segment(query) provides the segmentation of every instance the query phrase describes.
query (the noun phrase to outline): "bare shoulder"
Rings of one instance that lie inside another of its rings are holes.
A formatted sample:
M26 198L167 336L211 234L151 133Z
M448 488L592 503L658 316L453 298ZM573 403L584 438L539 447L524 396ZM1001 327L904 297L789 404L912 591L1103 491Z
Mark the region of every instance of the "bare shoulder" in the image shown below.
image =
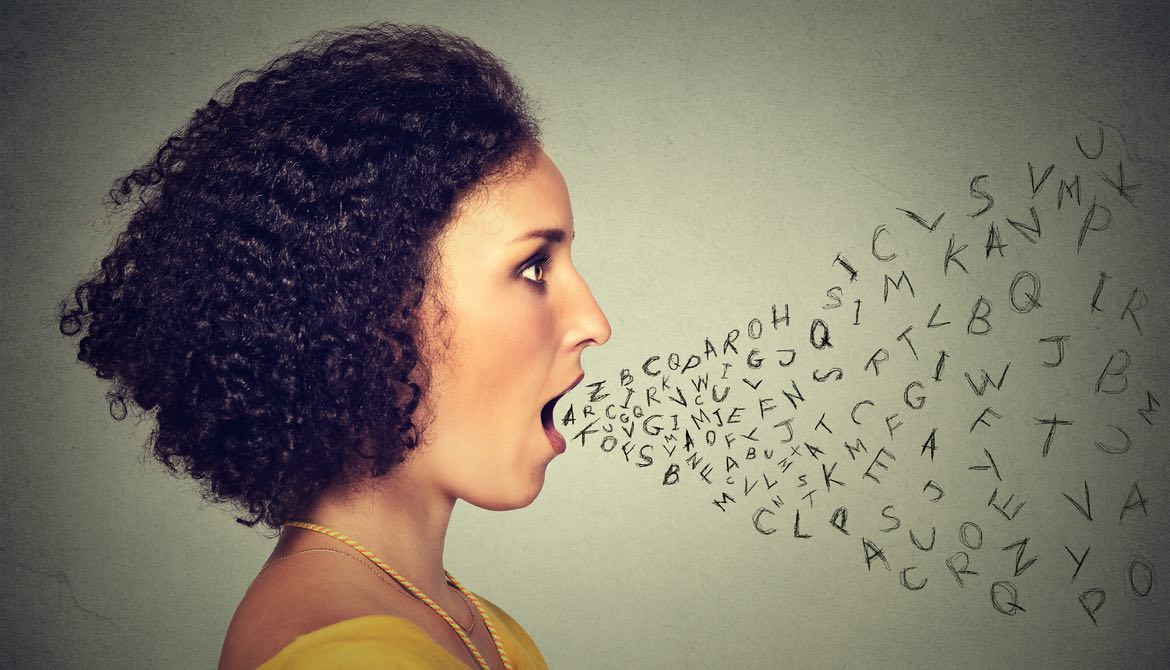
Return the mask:
M358 562L330 551L302 553L274 563L255 578L236 610L226 634L219 662L219 670L253 669L269 659L300 636L329 625L357 617L375 614L400 615L399 606L392 600L386 598L386 586L373 576Z

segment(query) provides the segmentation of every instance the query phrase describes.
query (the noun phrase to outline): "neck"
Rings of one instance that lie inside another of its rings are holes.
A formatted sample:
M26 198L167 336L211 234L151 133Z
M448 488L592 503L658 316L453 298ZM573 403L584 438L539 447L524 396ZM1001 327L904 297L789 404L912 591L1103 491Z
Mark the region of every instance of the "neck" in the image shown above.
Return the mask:
M339 531L367 548L429 596L438 597L447 589L443 557L446 534L455 500L421 486L411 475L410 459L389 475L330 490L323 494L299 520L317 524ZM293 545L335 546L336 541L310 531L294 530L291 534L283 531L276 551L296 550Z

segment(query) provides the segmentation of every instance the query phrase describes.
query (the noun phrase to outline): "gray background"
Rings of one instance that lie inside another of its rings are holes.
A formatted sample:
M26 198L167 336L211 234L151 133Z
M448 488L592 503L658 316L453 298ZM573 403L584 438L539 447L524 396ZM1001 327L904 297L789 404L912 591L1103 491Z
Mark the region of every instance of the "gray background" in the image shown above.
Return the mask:
M233 522L229 511L203 505L192 485L169 477L141 456L149 426L109 420L101 383L74 362L71 344L56 331L54 306L116 234L100 203L113 180L145 158L235 71L260 64L317 30L378 20L430 23L467 35L511 63L546 118L546 148L567 176L577 218L576 259L615 328L608 346L586 354L588 378L616 394L595 404L584 389L567 399L578 415L625 395L617 388L627 367L639 396L649 383L639 369L648 356L700 354L732 330L764 318L768 332L757 345L772 358L758 372L745 369L744 351L708 359L696 372L764 380L759 393L739 384L731 400L753 410L761 395L776 399L760 445L784 450L771 423L793 417L801 440L820 445L820 461L806 451L787 473L777 463L746 462L742 438L733 448L696 447L714 467L711 485L661 438L635 433L654 464L639 468L637 452L601 449L601 434L574 441L551 468L542 498L526 510L498 515L460 506L448 541L448 569L524 623L553 667L1149 667L1170 662L1168 410L1136 413L1169 395L1167 259L1170 22L1159 3L730 3L725 9L694 2L4 3L2 25L2 665L8 667L212 667L230 614L272 541ZM1011 310L1007 287L1026 268L1041 278L1043 307L1023 315ZM897 455L877 484L845 452L846 439ZM1096 380L1114 351L1131 354L1127 391L1096 393ZM1012 362L1004 387L976 397L961 376ZM998 580L1012 581L1025 611L1008 616L995 611L988 590ZM1113 226L1090 234L1077 253L1078 232L1094 198L1113 213ZM1154 568L1153 591L1128 595L1126 565L1135 555ZM980 295L992 301L994 332L978 337L964 326ZM1048 456L1035 418L1058 413L1076 425L1061 429ZM832 349L812 350L806 337L811 320L822 317L833 331ZM1020 575L1004 547L1024 537L1038 562ZM1040 212L1043 236L1033 245L1005 223ZM844 484L808 502L797 474L823 490L822 461ZM917 295L882 298L883 275L912 277ZM1079 175L1083 201L1055 207L1059 180ZM959 586L945 560L963 550L977 574ZM1092 489L1093 522L1081 517L1062 495ZM1137 288L1147 296L1140 330L1121 316ZM1077 599L1092 587L1107 594L1094 625ZM1067 361L1045 369L1053 346L1040 337L1070 335ZM986 504L1013 494L1028 504L1010 521ZM912 380L925 382L928 404L911 411L901 398ZM910 221L897 208L946 216L933 233ZM1057 167L1033 199L1026 164ZM1099 176L1142 183L1130 205ZM882 546L890 566L866 565L861 537ZM869 253L874 227L888 226L878 248L899 258L882 264ZM1126 453L1106 455L1094 442L1117 443L1119 425L1132 437ZM960 524L979 525L984 541L976 550L961 545ZM862 398L876 403L862 427L849 422L849 409ZM986 405L1004 418L983 431L967 427ZM977 174L995 208L971 218L983 203L968 193ZM990 223L1008 245L1003 256L983 251ZM772 330L771 304L789 304L792 325ZM742 482L765 473L780 483L742 496ZM952 234L968 272L942 266ZM937 547L926 553L911 546L906 530L922 539L937 527ZM1100 127L1103 154L1090 161L1076 150L1078 134L1094 149ZM849 536L827 522L836 506L848 506ZM845 308L823 310L829 287L842 285ZM877 378L864 365L884 347L891 357ZM913 593L898 583L903 566L928 586ZM1133 484L1150 501L1121 517ZM939 350L951 355L943 382L931 380ZM935 459L920 453L924 434L938 427ZM841 382L815 383L809 375L837 365ZM807 400L791 408L781 392L797 383ZM1075 582L1071 551L1093 547ZM860 273L856 282L831 261L843 253ZM798 362L779 367L772 352L797 349ZM941 482L946 497L932 504L923 484ZM897 412L905 425L890 437L883 418ZM908 324L921 361L897 337ZM935 304L950 326L926 329ZM970 470L992 453L1000 471ZM670 464L682 466L677 484L663 485ZM1112 277L1089 309L1100 272ZM744 462L727 483L727 454ZM889 504L904 525L887 533ZM860 325L852 326L853 300L863 300ZM812 428L823 413L832 436Z

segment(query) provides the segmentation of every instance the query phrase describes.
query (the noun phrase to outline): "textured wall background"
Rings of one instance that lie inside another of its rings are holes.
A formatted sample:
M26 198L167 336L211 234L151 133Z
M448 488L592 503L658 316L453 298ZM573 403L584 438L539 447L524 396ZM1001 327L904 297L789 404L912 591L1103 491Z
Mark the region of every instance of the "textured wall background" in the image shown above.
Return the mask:
M544 110L547 147L571 184L577 221L576 258L615 327L611 343L585 357L589 384L561 403L571 450L551 467L544 494L530 509L503 515L460 508L447 546L451 572L523 621L554 667L1150 667L1170 663L1166 622L1170 616L1170 478L1167 274L1170 155L1170 17L1161 3L741 3L727 9L696 2L3 3L2 35L2 416L2 659L5 667L212 667L234 605L272 545L140 457L149 426L109 420L100 383L77 364L53 317L55 304L101 255L117 230L100 205L113 179L143 160L235 71L264 62L318 29L382 20L436 24L471 37L509 62Z

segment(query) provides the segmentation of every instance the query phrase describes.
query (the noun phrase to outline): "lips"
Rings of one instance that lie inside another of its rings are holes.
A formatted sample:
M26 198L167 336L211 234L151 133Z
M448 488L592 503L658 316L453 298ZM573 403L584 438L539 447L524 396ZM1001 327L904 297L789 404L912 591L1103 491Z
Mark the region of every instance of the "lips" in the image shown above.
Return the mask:
M540 414L542 426L551 445L556 453L563 453L566 448L566 443L564 438L555 427L554 415L555 405L557 401L565 395L583 380L585 374L581 373L566 389L556 396L551 399L542 406Z

